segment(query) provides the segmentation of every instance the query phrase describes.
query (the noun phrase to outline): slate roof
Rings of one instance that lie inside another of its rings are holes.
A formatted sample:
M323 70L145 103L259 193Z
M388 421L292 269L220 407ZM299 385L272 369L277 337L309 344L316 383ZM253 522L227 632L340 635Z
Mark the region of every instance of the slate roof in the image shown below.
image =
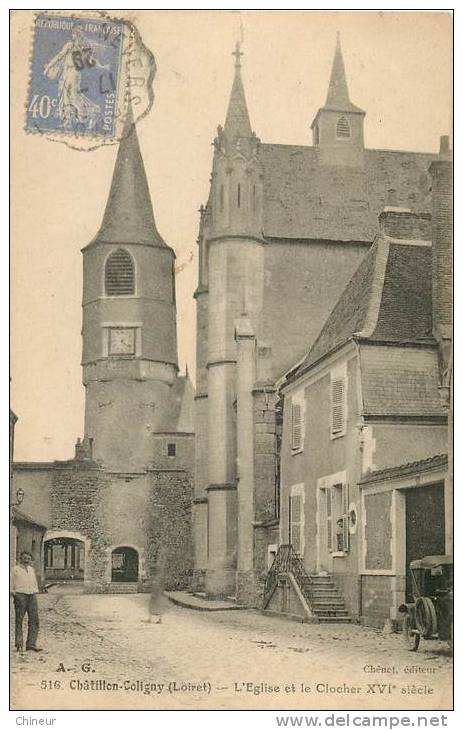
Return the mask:
M36 526L43 530L45 532L48 528L48 526L38 521L27 514L21 510L13 506L12 511L12 517L14 522L19 522Z
M448 460L447 454L440 454L420 460L396 466L388 467L378 470L372 471L358 481L359 484L365 484L394 478L419 473L441 467L447 466Z
M328 91L324 109L349 112L360 113L364 114L365 112L351 102L349 94L341 46L339 32L337 36L336 46L330 78Z
M388 190L393 189L397 191L398 204L417 213L431 212L430 181L427 171L430 164L437 156L432 154L401 151L366 149L364 153L364 167L334 167L320 164L318 147L273 144L262 144L259 153L264 175L264 203L263 232L265 237L372 242L378 230L378 216L384 207Z
M238 59L235 68L235 74L224 127L224 132L233 137L250 137L252 132L242 79L241 74L241 66Z
M432 327L431 277L432 253L430 246L412 245L391 241L380 235L362 260L357 270L343 292L306 357L296 368L292 375L299 374L353 337L363 340L401 344L433 344Z
M135 125L130 115L127 120L125 136L120 141L109 194L103 220L98 233L89 246L93 246L97 242L140 244L148 244L163 248L169 248L160 235L156 226L146 174L140 149Z

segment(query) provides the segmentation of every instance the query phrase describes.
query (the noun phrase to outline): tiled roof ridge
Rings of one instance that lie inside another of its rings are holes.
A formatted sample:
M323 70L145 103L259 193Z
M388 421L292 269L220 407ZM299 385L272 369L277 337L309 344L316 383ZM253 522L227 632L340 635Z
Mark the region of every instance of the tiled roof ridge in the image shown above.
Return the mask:
M427 156L430 158L437 158L438 156L435 152L421 151L415 150L397 149L369 147L365 147L364 150L365 154L372 153L377 153L414 155ZM317 151L320 149L315 145L290 143L268 142L261 141L260 148L275 147L297 148L300 149Z
M424 458L413 462L409 462L399 465L391 466L372 471L368 473L358 481L361 484L373 481L378 481L385 478L385 477L397 475L404 473L410 473L415 471L434 468L434 467L447 464L449 454L443 453Z
M15 518L42 528L45 530L49 527L45 524L37 520L31 516L27 513L17 508L17 507L13 506L12 509L13 518Z

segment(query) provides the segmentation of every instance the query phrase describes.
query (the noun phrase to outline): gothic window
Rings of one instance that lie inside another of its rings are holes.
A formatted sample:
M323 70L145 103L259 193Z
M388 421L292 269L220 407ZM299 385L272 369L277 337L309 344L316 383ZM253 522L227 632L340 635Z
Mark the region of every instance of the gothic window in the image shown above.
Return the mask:
M172 301L175 305L176 303L176 297L175 276L175 266L173 262L172 263L171 272L171 276L172 294L171 292L172 297Z
M320 141L319 134L319 129L318 124L314 126L313 135L313 139L315 147L316 146L318 146Z
M224 185L220 185L219 199L220 211L223 212L224 208Z
M118 249L109 255L106 262L105 271L105 291L107 296L129 296L135 294L135 272L133 259L127 251L123 249Z
M338 120L336 128L336 134L337 138L350 138L351 134L349 123L346 117L342 116Z
M237 189L237 207L240 208L241 206L241 186L238 182Z

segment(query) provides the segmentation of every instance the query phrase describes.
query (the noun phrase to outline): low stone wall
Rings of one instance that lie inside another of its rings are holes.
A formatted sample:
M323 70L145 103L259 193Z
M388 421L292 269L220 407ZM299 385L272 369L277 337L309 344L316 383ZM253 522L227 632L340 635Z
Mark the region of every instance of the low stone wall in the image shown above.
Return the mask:
M360 622L364 625L370 626L378 628L383 628L386 621L390 619L390 611L393 600L393 596L391 586L391 577L387 575L364 575L360 577L362 581L361 590L362 600Z

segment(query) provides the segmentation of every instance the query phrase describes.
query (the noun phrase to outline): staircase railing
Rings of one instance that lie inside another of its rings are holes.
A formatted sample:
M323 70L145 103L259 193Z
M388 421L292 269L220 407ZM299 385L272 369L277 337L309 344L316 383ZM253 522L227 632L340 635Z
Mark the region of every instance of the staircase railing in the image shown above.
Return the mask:
M280 545L266 578L263 597L264 601L263 606L265 608L278 582L279 575L284 574L291 573L296 581L301 591L308 602L311 603L311 596L312 580L306 571L301 559L291 544Z

